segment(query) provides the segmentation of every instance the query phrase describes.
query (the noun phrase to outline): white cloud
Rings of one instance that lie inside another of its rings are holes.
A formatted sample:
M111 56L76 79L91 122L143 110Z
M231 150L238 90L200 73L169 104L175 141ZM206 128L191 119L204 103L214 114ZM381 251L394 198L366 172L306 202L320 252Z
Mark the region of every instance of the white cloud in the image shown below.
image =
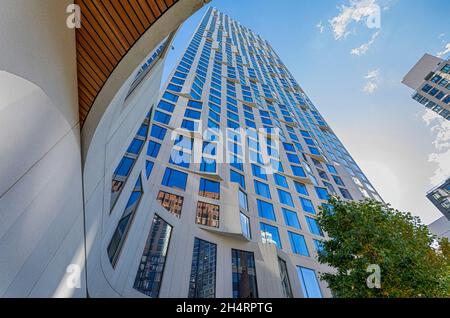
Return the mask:
M369 71L367 75L363 77L367 80L367 81L364 87L363 86L363 91L367 93L372 94L378 89L378 85L380 78L380 72L378 69L376 70Z
M450 53L450 42L446 44L444 50L440 52L437 53L437 56L442 58L446 56L446 55Z
M450 122L432 111L426 108L425 113L422 118L429 127L431 127L435 140L433 144L436 150L428 156L428 161L436 164L436 168L433 175L430 178L430 186L435 186L441 182L450 175Z
M375 0L350 0L349 6L342 5L339 9L340 9L340 14L330 20L330 22L336 40L342 39L347 37L350 32L347 30L350 23L354 21L359 22L363 19L372 17L380 13L380 7Z
M325 28L321 20L316 26L319 30L320 33L323 33Z
M363 89L363 91L367 93L372 94L378 89L378 84L368 81L370 82L367 82Z
M378 36L380 33L380 31L376 31L372 36L371 40L357 48L351 50L351 54L354 55L360 56L366 54L367 52L375 41L375 40Z

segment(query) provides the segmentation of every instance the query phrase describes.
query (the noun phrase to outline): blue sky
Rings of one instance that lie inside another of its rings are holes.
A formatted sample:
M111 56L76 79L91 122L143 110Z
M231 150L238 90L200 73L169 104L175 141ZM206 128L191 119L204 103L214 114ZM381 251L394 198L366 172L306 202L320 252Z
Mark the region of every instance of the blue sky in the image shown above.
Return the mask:
M437 210L425 197L425 193L434 185L450 175L450 124L426 111L424 107L411 99L412 91L400 83L403 77L424 53L449 55L445 48L450 46L450 0L325 0L319 1L297 0L214 0L190 18L180 29L166 63L165 76L169 73L186 47L195 29L208 6L213 6L267 39L384 199L398 209L408 211L420 217L424 223L429 223L441 216ZM366 22L376 6L381 9L380 28L369 28Z

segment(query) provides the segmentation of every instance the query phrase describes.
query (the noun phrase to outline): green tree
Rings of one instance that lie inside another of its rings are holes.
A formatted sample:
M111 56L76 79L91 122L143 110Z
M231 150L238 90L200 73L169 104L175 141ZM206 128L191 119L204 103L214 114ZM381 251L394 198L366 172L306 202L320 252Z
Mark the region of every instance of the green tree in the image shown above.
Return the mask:
M372 200L357 202L350 202L335 198L330 198L329 204L334 208L321 208L318 218L319 224L329 237L323 244L323 249L319 256L319 261L334 268L333 273L322 273L320 277L327 282L334 296L339 298L402 297L450 297L450 245L447 239L440 240L436 246L432 246L435 239L429 232L427 227L421 224L420 220L409 213L401 212L393 209L389 206ZM368 266L374 263L380 267L381 288L369 288L366 282L371 272L367 272Z

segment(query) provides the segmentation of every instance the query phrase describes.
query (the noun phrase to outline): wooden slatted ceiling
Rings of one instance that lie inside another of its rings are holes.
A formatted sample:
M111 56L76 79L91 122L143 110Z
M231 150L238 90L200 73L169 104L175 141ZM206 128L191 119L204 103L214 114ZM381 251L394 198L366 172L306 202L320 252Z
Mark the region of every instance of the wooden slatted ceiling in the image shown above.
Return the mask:
M78 76L79 110L80 122L82 126L95 99L110 75L121 60L134 44L153 23L179 0L75 0L76 4L80 6L81 12L81 28L76 30Z

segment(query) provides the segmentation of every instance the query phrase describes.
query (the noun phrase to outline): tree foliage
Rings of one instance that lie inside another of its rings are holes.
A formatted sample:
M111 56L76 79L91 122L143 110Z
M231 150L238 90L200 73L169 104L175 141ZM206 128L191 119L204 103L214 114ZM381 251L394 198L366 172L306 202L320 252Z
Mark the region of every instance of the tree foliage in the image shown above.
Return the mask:
M429 232L427 227L421 224L420 220L409 213L400 212L387 205L371 200L356 202L350 202L335 198L331 198L329 202L334 208L322 208L318 218L319 223L330 239L323 243L323 249L319 256L319 261L334 268L333 273L322 273L320 277L327 282L334 296L339 298L398 297L450 297L450 245L447 239L443 239L438 242L437 247L432 246L435 239ZM369 288L366 280L371 273L366 271L371 264L376 264L380 267L381 288Z

